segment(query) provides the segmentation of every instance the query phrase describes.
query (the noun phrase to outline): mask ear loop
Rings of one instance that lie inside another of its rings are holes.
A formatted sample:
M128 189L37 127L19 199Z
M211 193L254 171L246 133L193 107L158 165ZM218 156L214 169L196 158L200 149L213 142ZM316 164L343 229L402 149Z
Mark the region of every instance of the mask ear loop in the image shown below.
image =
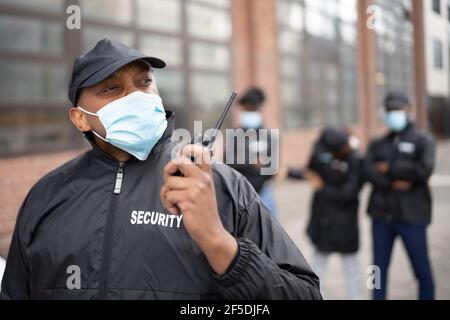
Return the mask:
M83 112L89 115L96 116L98 117L98 114L90 112L81 107L78 106L77 108L79 109ZM96 132L93 130L91 130L97 137L106 142L108 142L108 141Z
M96 116L98 117L98 114L91 112L90 112L79 106L76 107L79 109L83 112L89 115Z
M109 142L107 140L98 134L98 133L93 130L91 130L97 137L106 142Z

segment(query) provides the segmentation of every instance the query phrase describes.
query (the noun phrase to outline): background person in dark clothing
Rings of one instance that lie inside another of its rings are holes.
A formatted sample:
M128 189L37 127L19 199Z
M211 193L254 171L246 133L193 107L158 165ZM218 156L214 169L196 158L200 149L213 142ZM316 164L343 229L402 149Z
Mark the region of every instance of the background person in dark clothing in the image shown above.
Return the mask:
M241 145L235 141L233 150L226 151L229 152L234 151L234 161L231 167L241 173L250 183L255 189L260 196L263 202L274 216L276 216L276 205L271 186L271 181L274 176L261 174L260 156L267 154L270 158L273 150L279 146L273 144L270 130L267 135L261 134L260 129L264 129L263 117L261 111L261 109L266 99L263 91L259 88L253 87L246 91L239 101L241 109L239 121L240 127L247 134L249 130L255 130L256 136L249 135L245 141L245 145ZM245 157L246 163L239 163L235 160L240 157ZM257 158L258 163L253 163L247 160Z
M432 273L428 255L426 230L431 221L432 201L428 181L433 171L435 162L435 144L433 138L428 134L418 129L410 119L409 115L411 110L408 98L404 94L394 92L387 95L384 103L386 114L385 120L389 128L390 132L386 135L373 141L369 146L365 160L364 169L366 179L374 186L370 199L368 211L373 220L373 240L374 264L380 268L381 274L381 289L375 289L373 295L374 299L386 299L387 276L393 244L397 236L401 237L406 249L419 284L419 299L434 299L434 287Z
M325 128L315 146L306 171L290 169L287 175L292 178L305 179L310 181L315 190L312 202L310 220L307 229L307 233L316 249L314 256L311 262L311 266L323 283L328 258L330 253L341 253L344 260L348 299L362 299L362 286L359 263L357 253L359 246L358 222L359 192L361 188L360 161L357 151L352 148L350 142L350 137L346 130L338 128Z

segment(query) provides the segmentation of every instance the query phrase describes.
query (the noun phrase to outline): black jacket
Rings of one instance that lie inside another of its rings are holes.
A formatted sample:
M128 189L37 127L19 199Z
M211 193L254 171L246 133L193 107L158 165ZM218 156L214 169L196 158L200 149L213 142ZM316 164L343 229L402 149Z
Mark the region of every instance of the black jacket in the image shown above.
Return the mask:
M261 130L265 128L251 129L246 129L242 128L243 132L249 136L245 140L245 144L238 143L238 138L234 136L234 141L233 145L227 145L226 154L232 153L233 163L229 165L235 170L242 174L250 183L259 194L267 181L271 181L274 175L265 175L261 174L261 167L255 164L251 163L252 159L258 156L263 156L267 155L271 159L271 163L264 165L267 167L276 165L272 161L276 161L276 156L272 151L277 149L278 145L271 145L278 140L268 128L267 130L267 135L261 135ZM256 134L253 136L249 134L250 130L254 130ZM239 163L242 158L246 163ZM232 150L228 150L229 147Z
M313 243L318 250L324 252L355 253L359 247L358 217L359 194L362 184L360 165L360 160L357 153L355 152L342 159L338 159L332 156L329 150L318 141L315 147L309 163L309 168L319 174L323 180L325 185L323 189L314 193L311 205L311 214L307 229L307 233ZM295 172L291 172L290 176L295 176Z
M224 276L216 276L205 257L184 228L182 221L168 214L161 204L159 195L163 180L163 168L169 161L173 143L170 138L173 128L172 115L168 129L147 160L142 162L134 159L122 165L96 147L48 174L33 187L25 199L18 216L2 285L2 298L23 299L262 299L321 299L318 279L312 271L299 250L283 229L269 214L253 189L242 176L224 165L214 164L213 171L219 211L225 228L238 239L239 253ZM79 268L81 276L80 289L68 289L67 283L74 267ZM120 173L124 177L120 183Z
M433 171L435 163L435 142L430 135L416 128L414 124L410 123L405 130L398 134L390 133L383 137L373 141L368 148L364 164L365 178L374 186L369 203L368 212L373 218L385 221L401 221L415 223L423 223L427 224L431 222L432 202L428 181ZM394 191L391 184L395 180L405 180L412 183L412 189L406 192ZM384 161L389 163L389 171L386 175L382 175L375 170L375 163Z

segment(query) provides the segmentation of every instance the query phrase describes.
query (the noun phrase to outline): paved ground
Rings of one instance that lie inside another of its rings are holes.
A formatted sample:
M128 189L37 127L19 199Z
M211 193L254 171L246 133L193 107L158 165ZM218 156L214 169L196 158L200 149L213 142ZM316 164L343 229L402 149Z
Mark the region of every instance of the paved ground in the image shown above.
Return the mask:
M434 201L433 223L429 229L429 245L436 286L436 299L450 299L450 142L439 143L436 173L432 180ZM312 248L308 238L304 235L309 212L309 201L312 191L307 183L295 182L278 182L275 187L276 198L278 202L281 222L302 251L307 259L311 258ZM417 284L401 241L397 240L394 248L389 276L388 294L390 299L417 299ZM344 282L342 262L337 255L330 257L326 278L322 280L322 291L326 299L346 299ZM366 270L371 263L370 221L365 212L369 190L367 185L362 192L361 199L360 222L361 242L360 259L362 268L361 272L364 282L364 288L367 277ZM366 300L370 297L368 289L365 293ZM296 199L295 204L292 199Z

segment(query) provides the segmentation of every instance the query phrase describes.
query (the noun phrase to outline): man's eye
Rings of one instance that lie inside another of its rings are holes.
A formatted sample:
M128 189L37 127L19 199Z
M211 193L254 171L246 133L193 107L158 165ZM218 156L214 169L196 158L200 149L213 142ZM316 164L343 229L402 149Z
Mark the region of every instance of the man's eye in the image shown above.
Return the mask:
M152 83L152 79L150 78L146 78L145 80L144 78L144 83L148 84Z
M116 86L111 86L106 88L105 88L100 92L103 94L109 93L114 91L117 90L118 87Z

